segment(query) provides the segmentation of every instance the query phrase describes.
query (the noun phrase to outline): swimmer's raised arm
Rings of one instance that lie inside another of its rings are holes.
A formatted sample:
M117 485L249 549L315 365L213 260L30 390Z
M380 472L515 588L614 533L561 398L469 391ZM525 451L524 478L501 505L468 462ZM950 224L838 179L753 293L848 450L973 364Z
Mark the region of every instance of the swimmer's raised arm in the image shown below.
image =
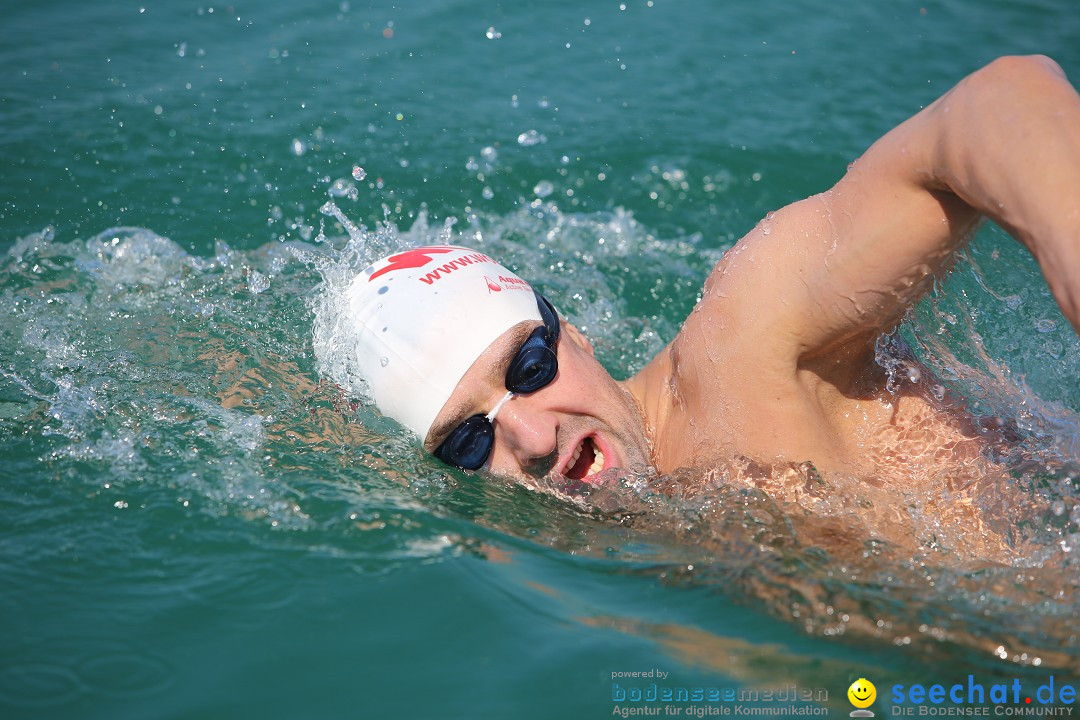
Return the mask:
M1080 333L1080 99L1060 68L1049 57L1003 57L971 75L931 105L878 140L831 190L787 207L765 219L722 259L707 283L702 307L707 318L711 298L726 298L713 307L737 323L739 331L792 358L809 359L860 338L869 339L898 320L947 267L982 215L990 216L1028 247L1039 263L1053 293L1074 328Z

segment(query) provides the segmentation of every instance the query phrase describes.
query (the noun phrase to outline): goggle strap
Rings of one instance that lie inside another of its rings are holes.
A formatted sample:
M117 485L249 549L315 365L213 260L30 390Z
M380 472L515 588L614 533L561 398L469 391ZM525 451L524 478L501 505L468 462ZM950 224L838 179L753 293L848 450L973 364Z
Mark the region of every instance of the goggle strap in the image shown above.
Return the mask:
M505 403L509 401L514 395L513 391L508 391L503 397L485 417L489 422L493 421Z

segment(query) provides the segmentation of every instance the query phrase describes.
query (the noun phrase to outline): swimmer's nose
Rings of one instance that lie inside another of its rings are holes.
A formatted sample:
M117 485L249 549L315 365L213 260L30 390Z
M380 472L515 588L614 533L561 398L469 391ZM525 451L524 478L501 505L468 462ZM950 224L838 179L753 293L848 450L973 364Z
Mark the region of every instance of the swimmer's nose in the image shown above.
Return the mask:
M529 465L538 458L543 458L557 452L557 436L558 422L555 415L535 406L530 397L516 396L502 407L495 420L496 442L502 442L504 447L524 466Z

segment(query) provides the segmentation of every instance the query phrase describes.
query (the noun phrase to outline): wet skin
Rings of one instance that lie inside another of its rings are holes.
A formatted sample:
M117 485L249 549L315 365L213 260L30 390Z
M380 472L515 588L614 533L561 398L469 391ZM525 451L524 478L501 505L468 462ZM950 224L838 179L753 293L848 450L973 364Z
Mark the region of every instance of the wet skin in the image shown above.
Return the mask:
M1047 58L1004 58L969 76L948 93L875 143L831 190L772 212L725 254L707 280L701 300L672 344L628 383L652 430L654 462L661 473L739 454L764 463L811 460L819 469L878 475L889 472L889 458L913 453L890 444L915 420L928 426L921 450L956 447L958 456L970 451L971 438L951 408L916 394L890 395L874 362L874 344L950 267L982 217L989 215L1033 251L1057 300L1074 328L1080 329L1080 210L1071 199L1080 189L1080 98L1056 65Z
M591 344L575 327L564 321L556 351L560 368L553 382L531 394L517 395L503 405L494 421L495 443L484 472L516 478L527 483L549 476L563 476L575 480L587 479L607 469L650 465L649 446L640 411L623 383L616 382L594 357ZM431 452L443 441L447 430L471 415L488 412L506 395L505 372L510 360L538 323L525 321L508 330L475 361L437 417L424 446Z
M945 452L960 463L979 456L978 442L954 408L912 392L889 394L874 360L874 343L946 272L982 217L992 217L1032 251L1068 320L1080 330L1080 210L1072 200L1080 190L1080 98L1052 60L1006 57L969 76L943 97L875 143L831 190L773 212L724 255L705 283L702 298L673 342L638 374L623 384L612 379L593 357L587 341L569 324L559 346L560 373L547 388L509 401L495 420L495 446L486 471L527 479L557 473L579 479L600 470L649 463L663 474L681 467L708 467L737 456L764 463L812 461L819 469L882 477L897 472L896 459ZM436 426L490 410L505 393L500 370L534 325L527 323L508 332L474 364L437 419ZM442 439L432 435L424 445L434 449Z

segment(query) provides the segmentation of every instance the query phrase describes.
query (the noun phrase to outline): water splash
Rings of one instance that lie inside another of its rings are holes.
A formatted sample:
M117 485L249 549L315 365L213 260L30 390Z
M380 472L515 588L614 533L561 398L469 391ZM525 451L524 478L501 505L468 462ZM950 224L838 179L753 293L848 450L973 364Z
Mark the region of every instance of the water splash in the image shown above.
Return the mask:
M1067 637L1060 624L1075 611L1075 547L1080 525L1074 446L1076 395L1068 376L1077 345L1066 337L1062 359L1010 342L1050 314L1037 297L978 295L980 281L993 288L993 267L957 271L964 293L948 288L920 309L877 353L897 389L934 386L962 395L982 414L1012 421L1023 440L1002 450L1003 473L966 489L1024 553L1018 563L956 565L955 550L974 549L976 530L936 518L934 505L844 483L804 465L751 468L745 461L658 478L643 470L617 475L600 488L545 487L538 493L492 481L468 480L423 457L409 438L370 407L348 352L345 293L354 276L379 257L419 244L463 243L486 251L538 285L595 343L600 359L618 376L637 370L672 338L720 249L697 236L659 237L622 210L574 215L540 198L509 214L433 222L422 212L403 230L388 217L370 229L356 224L332 201L322 207L325 219L347 233L318 243L276 243L243 252L220 242L211 257L193 257L172 241L140 228L116 228L82 241L58 242L51 230L17 240L0 264L5 320L1 325L0 427L27 440L40 467L116 504L116 512L204 513L280 530L318 534L320 544L379 570L410 559L477 551L473 533L525 538L619 573L642 573L666 583L703 586L756 605L812 634L854 635L966 657L991 658L1050 667L1076 667L1076 644L1047 648L1045 639ZM902 547L873 535L868 522L897 508L918 544ZM971 320L975 305L996 316ZM1046 595L1049 587L1066 588L1065 595Z

